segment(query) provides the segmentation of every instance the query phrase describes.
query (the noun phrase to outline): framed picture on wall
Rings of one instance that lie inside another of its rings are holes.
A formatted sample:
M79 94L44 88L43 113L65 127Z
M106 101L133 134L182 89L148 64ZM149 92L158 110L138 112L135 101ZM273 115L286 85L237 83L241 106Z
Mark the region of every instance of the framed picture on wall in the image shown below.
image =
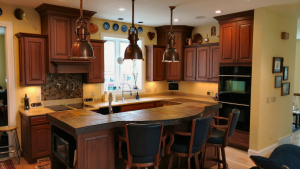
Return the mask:
M282 86L282 76L275 76L275 88L281 88Z
M289 80L288 79L288 73L289 67L288 66L284 66L283 69L283 81Z
M273 67L272 72L275 73L282 73L283 71L283 58L281 57L273 57Z
M285 96L290 94L290 83L282 83L282 88L281 92L282 96Z

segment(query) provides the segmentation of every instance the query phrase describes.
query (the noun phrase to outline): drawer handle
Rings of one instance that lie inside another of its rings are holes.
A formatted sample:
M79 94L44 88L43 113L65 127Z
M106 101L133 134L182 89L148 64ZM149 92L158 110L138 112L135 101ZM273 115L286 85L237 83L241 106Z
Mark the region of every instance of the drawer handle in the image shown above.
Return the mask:
M241 139L238 140L244 142L246 141L242 139Z
M46 120L37 120L38 122L42 122Z

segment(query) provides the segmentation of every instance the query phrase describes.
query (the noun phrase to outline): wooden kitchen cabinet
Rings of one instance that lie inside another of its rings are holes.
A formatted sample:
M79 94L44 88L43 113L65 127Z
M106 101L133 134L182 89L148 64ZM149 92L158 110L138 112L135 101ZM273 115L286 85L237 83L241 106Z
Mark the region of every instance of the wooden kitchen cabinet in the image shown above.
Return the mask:
M161 81L165 80L165 64L166 63L162 62L163 58L163 55L166 48L165 46L153 45L146 45L146 80L149 81Z
M137 110L146 109L155 108L156 106L156 102L148 102L150 103L146 103L134 104L121 106L120 111L121 112L133 111Z
M94 61L86 61L70 59L71 51L73 43L75 42L77 38L75 34L76 28L76 22L80 15L80 10L78 9L71 8L59 6L48 4L42 4L35 9L40 14L41 20L41 33L47 35L48 35L48 54L46 60L46 73L87 73L89 68L89 64ZM83 14L86 20L87 24L87 29L89 30L90 21L91 17L97 12L83 10ZM89 35L88 38L89 41Z
M220 25L220 64L252 64L253 35L253 29L254 9L249 11L241 12L232 14L214 17L214 18L218 20Z
M191 81L212 82L218 82L219 76L219 44L217 43L212 43L214 44L195 45L189 46L185 46L184 53L185 53L184 58L184 80L187 81Z
M104 43L107 41L101 40L91 40L91 45L93 46L95 59L94 60L89 66L89 73L85 74L83 74L83 82L86 83L104 83L104 65L105 67L104 60Z
M22 155L27 162L27 163L31 164L32 163L36 163L39 158L49 157L51 152L51 144L50 127L50 123L47 119L45 115L39 116L27 116L21 113L21 137Z
M180 62L170 62L164 63L165 65L165 80L170 81L179 81L184 79L183 71L184 69L184 57L183 59L184 52L183 45L186 44L186 39L191 37L192 35L192 31L195 27L185 26L175 26L177 25L173 26L173 31L175 35L175 47L177 50L179 54L179 58ZM157 45L163 45L163 46L167 45L168 39L168 34L171 29L170 26L162 26L158 27L155 27L155 28L157 32Z
M26 33L19 33L15 35L18 37L19 45L19 64L20 78L20 82L21 86L38 86L45 85L46 83L45 60L47 55L46 51L47 47L47 35L30 34Z

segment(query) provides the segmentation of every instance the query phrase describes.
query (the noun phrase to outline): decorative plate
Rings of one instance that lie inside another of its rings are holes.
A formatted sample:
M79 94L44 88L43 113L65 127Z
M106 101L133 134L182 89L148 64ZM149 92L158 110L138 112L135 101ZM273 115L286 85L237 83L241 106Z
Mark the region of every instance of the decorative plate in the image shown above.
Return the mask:
M201 44L203 39L202 35L198 33L197 33L193 35L192 38L192 44Z
M141 27L138 28L138 32L140 35L143 31L143 28Z
M110 28L110 24L107 22L106 21L103 25L103 27L106 31L107 30Z
M90 23L90 33L97 33L98 31L98 26L95 24L94 23Z
M123 32L127 32L128 28L126 25L123 25L121 28Z
M119 26L116 22L114 25L113 23L113 29L114 31L118 31L119 30Z
M2 14L3 13L1 7L0 9L0 17Z

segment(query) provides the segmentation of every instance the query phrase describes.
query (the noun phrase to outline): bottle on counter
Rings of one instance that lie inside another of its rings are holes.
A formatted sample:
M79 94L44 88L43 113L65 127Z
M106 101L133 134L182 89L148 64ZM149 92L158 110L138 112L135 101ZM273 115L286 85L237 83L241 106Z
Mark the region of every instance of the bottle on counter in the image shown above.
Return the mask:
M137 91L136 98L138 101L139 99L139 95Z
M24 110L29 110L29 97L28 99L27 94L25 94L24 103Z
M116 97L114 93L113 96L113 101L116 102Z
M103 102L108 102L108 95L106 89L106 87L102 98Z

